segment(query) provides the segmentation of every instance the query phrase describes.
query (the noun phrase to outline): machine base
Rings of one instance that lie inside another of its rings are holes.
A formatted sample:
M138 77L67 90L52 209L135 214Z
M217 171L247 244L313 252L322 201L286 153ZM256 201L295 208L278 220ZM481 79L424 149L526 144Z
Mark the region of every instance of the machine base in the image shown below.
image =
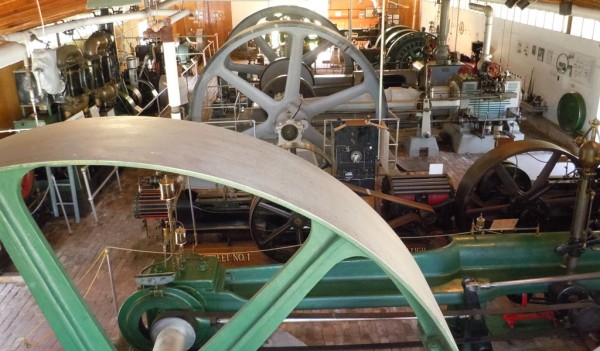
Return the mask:
M452 145L453 150L458 154L473 153L484 153L490 151L495 147L496 141L493 135L487 135L481 136L473 134L461 128L461 126L454 124L444 124L443 131L449 135ZM513 132L513 136L515 141L524 139L524 135L520 132Z
M425 138L414 136L410 138L408 143L409 157L419 157L421 149L427 149L427 156L439 156L439 149L435 137Z

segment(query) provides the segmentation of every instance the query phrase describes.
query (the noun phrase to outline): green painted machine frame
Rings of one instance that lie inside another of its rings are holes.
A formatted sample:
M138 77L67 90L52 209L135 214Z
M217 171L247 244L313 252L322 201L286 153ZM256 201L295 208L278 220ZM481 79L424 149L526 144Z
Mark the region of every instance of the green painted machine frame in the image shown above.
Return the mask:
M417 315L424 346L431 350L458 350L436 301L415 260L390 227L361 199L335 179L316 167L307 166L306 162L279 148L237 133L199 123L140 117L119 117L90 119L52 125L32 130L0 140L0 238L65 350L109 350L114 348L83 300L28 211L21 197L20 185L23 175L30 170L41 166L102 165L155 169L205 179L234 187L262 197L286 207L310 219L313 223L310 238L291 260L276 273L236 314L224 327L202 346L202 350L256 350L326 274L342 260L358 257L368 258L384 271Z
M439 249L415 254L414 257L430 285L438 304L460 309L465 309L463 278L471 278L484 287L486 283L550 277L566 274L566 269L562 264L562 257L554 253L554 249L568 241L570 234L566 232L540 233L467 235L455 236L449 245ZM206 312L236 312L282 269L281 265L226 269L213 257L191 255L186 258L185 269L176 273L174 281L165 286L141 288L124 302L119 313L119 325L126 339L140 349L151 350L152 346L146 330L140 328L140 318L145 313L155 320L166 317L196 318L193 322L199 344L212 334L214 329L210 326L211 314ZM409 302L401 294L385 272L369 259L351 259L337 263L295 308L299 310L408 306ZM482 305L494 299L505 295L531 293L547 293L551 282L536 282L525 284L480 288L477 294ZM600 252L590 251L581 257L578 267L578 273L597 272L600 262ZM589 291L599 291L600 280L582 280L577 284ZM174 272L172 265L158 262L153 266L152 273Z

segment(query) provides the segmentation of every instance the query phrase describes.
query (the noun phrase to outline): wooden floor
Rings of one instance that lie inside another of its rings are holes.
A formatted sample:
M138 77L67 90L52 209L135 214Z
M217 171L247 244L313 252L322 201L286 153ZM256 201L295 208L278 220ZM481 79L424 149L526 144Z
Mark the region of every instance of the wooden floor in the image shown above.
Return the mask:
M77 224L70 218L73 233L68 235L66 223L62 217L52 219L42 229L66 270L76 283L98 320L117 349L122 350L130 349L122 338L117 325L115 305L111 293L111 286L103 253L108 248L108 256L113 272L118 304L137 289L132 277L159 256L150 252L161 252L161 247L158 238L158 232L151 222L147 232L140 221L132 216L132 198L137 186L137 177L144 171L125 169L121 177L123 188L120 193L115 182L111 183L97 200L99 219L97 224L91 215L86 216ZM1 278L5 283L0 284L0 351L19 350L62 350L25 285L18 282L6 282L17 277L6 275ZM286 324L281 327L306 344L314 345L385 343L418 339L416 321L386 320L373 322L309 323ZM495 350L588 350L592 347L577 338L559 336L518 341L494 343ZM229 251L251 251L250 264L262 264L270 261L263 254L254 252L255 248L248 239L232 240L230 247L217 239L224 239L221 234L201 234L201 245L197 251L214 254ZM442 152L440 156L429 161L443 163L456 186L465 171L479 155L459 155L449 152ZM247 262L224 262L225 265L247 264ZM410 348L417 351L422 348Z

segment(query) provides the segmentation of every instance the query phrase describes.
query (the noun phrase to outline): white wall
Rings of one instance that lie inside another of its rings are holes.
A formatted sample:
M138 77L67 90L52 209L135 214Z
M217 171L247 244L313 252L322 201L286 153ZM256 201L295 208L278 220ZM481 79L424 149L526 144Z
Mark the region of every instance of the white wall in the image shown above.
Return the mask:
M600 95L600 69L597 57L600 57L600 42L584 39L554 31L504 20L495 16L494 21L492 40L493 61L501 63L502 67L522 77L524 90L527 91L532 71L534 82L534 94L540 95L547 101L548 109L544 117L557 124L556 110L559 100L563 94L573 91L579 92L586 102L587 120L600 117L599 105ZM483 40L485 18L483 14L452 7L450 16L451 22L448 44L451 50L470 55L472 41ZM422 0L422 26L428 27L429 20L437 22L438 6L427 0ZM570 73L559 74L556 69L556 59L562 53L574 56L569 61L573 67ZM538 61L539 48L544 48L544 61ZM535 44L537 55L532 55L532 48ZM588 67L589 71L584 73L582 69ZM586 124L583 129L588 129ZM459 33L461 26L463 31ZM468 0L461 0L462 3Z
M232 23L234 27L245 18L254 13L260 10L268 7L284 5L292 5L306 8L318 13L325 17L328 17L328 1L322 0L296 0L292 2L284 0L273 0L251 1L246 1L232 0Z

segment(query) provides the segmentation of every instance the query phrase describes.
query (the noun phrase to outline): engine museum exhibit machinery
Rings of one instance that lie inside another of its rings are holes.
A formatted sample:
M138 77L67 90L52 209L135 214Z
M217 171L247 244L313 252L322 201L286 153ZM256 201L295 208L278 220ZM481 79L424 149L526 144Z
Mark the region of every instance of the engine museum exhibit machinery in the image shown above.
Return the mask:
M377 74L371 68L375 60L364 57L365 50L358 50L342 36L329 33L333 26L328 20L308 10L290 6L282 6L265 9L250 16L234 29L227 42L210 62L198 81L192 101L190 119L199 121L224 116L214 112L222 109L224 99L213 100L206 92L219 83L247 98L247 107L258 106L268 116L264 124L256 114L250 117L257 120L256 136L263 139L275 138L277 124L289 119L304 121L305 126L302 131L305 139L320 147L324 142L313 125L327 114L337 117L344 114L382 119L403 115L416 116L419 126L416 135L408 142L409 156L416 156L425 148L430 156L438 153L437 144L432 134L432 123L444 124L443 131L451 137L454 149L460 153L480 153L491 150L499 137L509 137L515 140L522 140L517 121L520 117L521 81L494 62L490 53L493 15L491 7L472 4L471 8L486 14L485 39L475 65L464 64L452 59L447 44L449 0L443 0L440 7L440 28L438 37L401 26L388 28L378 41L387 67L383 75L384 95L371 82L378 81ZM339 70L323 74L319 69L323 61L322 54L327 50L336 53L342 52ZM261 65L249 60L247 64L232 60L238 50L254 46L264 58ZM224 94L225 89L217 89L218 96L231 95L230 103L241 100L237 94ZM292 59L292 38L296 35L298 57ZM241 127L249 134L256 132L247 124ZM279 33L276 40L270 37L273 32Z
M518 122L521 118L519 107L521 96L521 80L507 71L503 71L501 65L491 59L491 41L493 18L493 7L470 3L470 8L486 15L484 42L473 45L474 57L473 63L462 63L457 60L457 54L450 55L447 44L450 0L441 0L440 5L440 19L439 34L434 47L422 50L421 61L413 61L413 67L419 70L420 88L425 93L421 103L423 109L417 135L411 138L408 149L410 156L418 156L421 149L426 149L429 155L436 155L438 151L436 141L432 137L432 124L443 123L443 132L450 137L453 149L458 153L482 153L490 150L496 145L498 138L510 138L514 140L522 140L525 136L520 132Z
M81 48L73 44L63 45L55 49L49 48L32 50L31 57L24 60L25 69L14 71L19 99L24 117L13 122L15 129L29 129L37 126L87 117L114 115L120 87L121 78L114 37L108 25L100 28L82 42ZM36 187L43 193L49 193L48 202L55 216L59 215L59 205L78 221L81 215L92 209L86 200L92 196L86 186L91 186L95 189L113 174L113 168L94 167L84 170L69 167L57 169L48 168L35 170Z
M4 40L27 43L30 48L38 45L29 42L39 42L47 44L44 49L34 49L24 61L24 69L15 71L18 94L24 117L15 122L15 129L31 128L39 123L52 123L73 118L127 114L138 115L158 115L160 111L158 90L160 77L165 75L162 51L162 40L154 30L147 30L136 46L126 40L133 39L121 33L122 51L118 52L113 23L139 19L147 19L152 29L163 28L165 23L159 19L168 15L172 23L182 18L188 10L163 10L163 6L168 6L168 2L160 3L146 2L144 10L134 5L129 11L101 9L98 16L68 21L46 28L49 36L44 36L45 30L33 30L4 36ZM97 26L97 30L80 40L76 39L74 34L75 28ZM60 33L67 45L57 43L58 48L51 48L54 37L49 35ZM182 57L189 59L189 53ZM154 11L150 17L149 10ZM127 48L125 42L131 44Z
M78 26L97 25L98 29L80 40L72 39L73 44L62 45L54 49L48 41L45 48L32 50L31 55L24 60L25 68L14 72L23 117L14 122L14 129L29 129L41 125L87 117L127 114L157 115L159 111L158 94L155 87L159 85L159 76L164 73L158 38L148 38L146 45L131 47L131 54L126 54L121 66L117 49L112 22L146 15L136 7L129 13L110 13L105 9L101 10L101 15L93 18L69 21L45 29L51 32L72 36ZM91 209L87 201L94 196L90 188L95 190L102 187L116 172L115 168L92 167L85 170L70 168L36 170L37 187L49 190L53 214L58 217L58 204L62 206L79 221L80 215ZM7 35L6 40L37 41L42 42L50 37L42 37L43 31ZM177 11L155 10L156 15L171 15ZM53 174L57 185L56 191L49 181ZM120 72L122 66L125 70Z
M595 122L586 136L576 140L581 149L578 156L544 141L518 141L499 146L473 164L454 193L446 177L403 177L388 173L382 191L369 189L386 162L388 111L416 111L422 122L415 140L429 139L427 119L447 110L485 132L505 130L512 117L495 120L483 116L503 114L510 76L499 75L492 61L482 61L477 73L447 62L448 55L438 45L440 59L418 71L410 70L421 88L389 87L382 95L374 68L360 51L316 17L305 22L306 10L268 9L240 26L208 64L196 85L190 115L193 122L157 118L129 117L89 119L39 128L0 140L0 237L65 350L109 349L113 347L65 272L24 205L20 186L24 174L34 168L85 165L135 167L157 171L158 176L141 178L137 209L139 218L162 218L163 257L131 280L140 288L123 302L117 319L121 333L134 348L163 350L162 341L174 337L182 349L235 350L258 349L281 323L302 317L294 310L410 306L419 322L419 339L428 350L492 350L492 340L506 340L519 336L498 326L498 318L516 327L535 313L580 333L598 332L600 309L596 299L600 282L596 195L600 147L595 141L599 125ZM299 247L272 258L288 263L257 267L225 268L216 259L191 252L185 213L198 214L196 208L209 208L225 218L247 217L246 225L260 249L291 243ZM196 122L209 120L211 109L223 108L205 96L219 80L254 102L255 127L241 127L249 121L225 121L238 126L239 133ZM439 222L443 229L455 227L467 233L446 236L444 246L411 255L393 228ZM345 58L339 75L316 74L311 68L321 53L335 45ZM233 61L233 53L251 42L265 56L265 65ZM505 296L519 296L524 306L495 310L485 308L490 301ZM353 192L368 192L384 200L384 218ZM175 137L178 143L157 143L147 136L157 132ZM276 31L283 44L275 47L265 37ZM350 315L322 313L318 318L343 320ZM414 141L415 149L433 146ZM280 21L284 12L289 11L290 21ZM213 194L201 192L210 186L217 190ZM307 165L305 157L318 167Z
M325 18L308 10L292 6L280 6L259 11L242 21L199 76L191 104L190 120L217 123L229 123L233 128L303 154L307 150L320 160L312 162L322 167L331 164L336 178L350 182L354 173L372 172L374 180L362 186L376 191L377 176L387 175L395 185L386 187L386 191L397 191L394 199L417 199L428 204L427 212L440 211L423 222L424 215L412 213L417 207L413 201L408 212L391 205L383 213L396 229L417 222L446 223L441 227L449 228L453 212L448 210L454 191L447 177L423 181L414 178L405 180L394 174L396 149L390 152L389 143L398 144L398 135L390 141L388 127L398 130L401 122L397 115L403 113L414 114L421 122L416 134L407 143L409 156L417 156L424 147L430 156L437 153L437 143L431 127L435 117L453 124L445 129L452 131L458 126L462 134L457 138L450 132L459 152L481 152L492 148L497 138L513 121L509 111L518 104L519 82L506 75L500 75L500 69L485 52L478 70L468 65L450 63L446 42L447 28L440 28L440 45L435 44L434 37L407 33L406 28L389 28L386 43L393 47L418 47L413 41L420 37L420 51L402 58L403 64L384 72L384 94L379 89L378 79L370 61L347 40L332 30L334 26ZM250 198L244 194L224 188L217 196L225 200L220 207L217 200L209 203L211 211L228 212L236 222L256 232L254 215L259 214L262 219L269 217L255 208L269 206L257 200L247 205L242 198ZM381 128L368 142L340 148L334 146L336 135L327 133L328 125L333 131L338 120L347 121L355 119L359 123L376 120ZM187 197L177 203L188 207L189 211L178 211L178 217L192 211L192 219L203 217L203 204L196 199L206 200L202 193L214 193L215 185L205 183L205 188L192 185L194 192L185 192ZM343 52L340 70L335 74L318 71L319 57L327 50ZM225 94L231 97L229 103L242 100L240 94L247 100L244 112L229 120L223 116ZM158 188L154 188L153 202L138 202L137 212L143 219L152 218L152 213L146 214L145 205L161 207L164 219L164 205L156 195ZM264 56L264 60L234 60L236 54L253 46ZM263 226L280 227L280 218L263 221ZM254 237L272 238L272 230L260 230ZM296 236L302 237L305 221L300 221ZM412 183L411 194L397 188ZM247 208L251 214L247 224L241 217ZM422 59L424 66L419 72L413 67ZM518 139L516 123L510 134ZM443 1L442 12L447 13L449 4ZM411 232L425 232L422 225L419 231L411 228ZM389 167L388 159L393 161L394 167ZM491 24L486 33L491 36ZM203 221L209 229L215 227ZM435 56L435 63L428 63ZM261 248L262 240L256 240ZM195 222L193 232L197 232Z
M492 333L487 326L496 312L518 325L526 313L557 310L555 320L567 323L580 333L597 332L600 308L594 299L600 280L598 269L597 232L590 224L591 204L596 188L600 147L595 141L597 126L578 142L581 147L579 157L570 156L576 165L574 213L570 232L521 232L509 234L494 234L480 221L475 221L471 234L456 236L443 248L411 255L387 223L348 188L316 167L306 167L304 161L279 148L230 131L202 124L165 119L121 118L91 119L36 129L0 140L0 150L21 150L18 156L10 152L0 152L0 170L3 179L0 196L2 218L0 236L61 343L66 350L111 349L111 344L84 303L24 206L20 188L23 175L31 169L46 165L58 166L92 164L145 168L216 181L259 196L302 215L312 221L311 232L303 246L286 265L225 269L214 258L195 255L183 250L185 241L177 225L169 226L165 237L166 259L160 259L148 270L135 277L140 288L122 304L119 314L119 325L126 340L139 349L157 349L164 338L173 337L181 343L179 349L257 349L286 317L299 318L294 309L355 308L410 305L418 318L423 347L433 350L458 350L454 337L464 350L491 349L491 341L502 336ZM484 309L486 303L500 295L544 294L544 303L494 312ZM528 152L547 152L553 168L560 167L561 156L570 154L550 144L530 145ZM158 145L145 136L157 129L176 136L191 147L183 149L173 143ZM509 172L502 166L495 166L503 190L518 187L516 178L501 176ZM171 202L178 189L166 178L160 183L161 197ZM539 193L555 184L547 179L533 182L532 193ZM437 304L448 306L446 322ZM273 162L260 162L267 153ZM41 142L61 147L39 147ZM538 178L550 172L545 166ZM128 147L133 141L139 148ZM129 133L134 128L142 133ZM84 143L90 147L76 148Z
M500 64L492 61L491 48L491 40L494 11L491 6L486 6L470 3L469 8L481 12L486 16L484 39L480 53L475 56L476 66L472 69L462 66L446 65L442 57L438 54L436 64L431 67L430 90L430 96L432 107L437 105L442 108L449 108L449 117L454 123L444 124L444 131L451 137L454 150L458 153L479 153L491 150L499 137L509 137L514 140L523 140L524 136L519 129L518 121L521 117L519 106L521 98L521 80L507 71L503 72ZM442 26L440 30L447 31L447 26ZM442 13L446 12L442 2ZM453 99L456 104L452 107Z
M90 108L96 109L95 115L107 115L115 107L119 89L120 74L115 45L114 37L108 30L100 30L95 32L86 39L83 46L83 50L74 45L64 45L54 49L39 49L33 50L30 65L29 60L25 60L25 69L15 71L15 75L20 103L25 117L14 122L16 128L33 128L40 122L45 124L62 121L75 117L91 116Z

